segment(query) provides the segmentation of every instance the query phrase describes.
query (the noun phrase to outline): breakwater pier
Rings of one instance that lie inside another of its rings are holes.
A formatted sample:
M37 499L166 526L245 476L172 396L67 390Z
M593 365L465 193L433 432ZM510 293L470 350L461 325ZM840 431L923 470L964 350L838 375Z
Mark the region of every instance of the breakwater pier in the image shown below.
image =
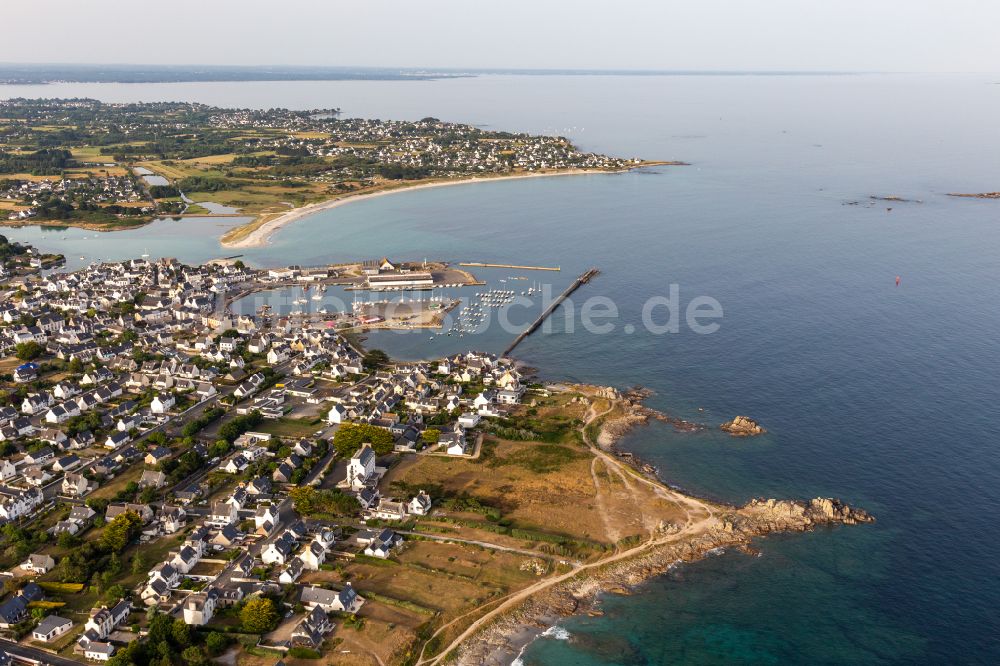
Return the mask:
M519 334L503 352L503 356L507 356L527 337L541 326L547 318L551 315L560 304L581 286L588 283L593 278L600 274L600 270L596 268L590 268L570 284L539 316L529 327Z
M466 262L460 262L459 266L472 267L499 268L505 268L527 270L552 271L560 271L562 267L550 267L523 265L506 264L498 263Z

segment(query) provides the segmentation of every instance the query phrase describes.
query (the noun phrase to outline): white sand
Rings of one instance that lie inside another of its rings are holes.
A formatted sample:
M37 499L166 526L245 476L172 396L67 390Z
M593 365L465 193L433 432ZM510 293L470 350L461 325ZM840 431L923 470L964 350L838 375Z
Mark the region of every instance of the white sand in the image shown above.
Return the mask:
M276 231L291 223L319 212L371 198L421 189L505 180L591 174L605 175L618 172L577 169L550 173L539 173L504 176L487 176L448 181L442 181L413 185L364 194L342 196L336 199L312 204L291 210L277 216L261 225L240 240L220 242L224 247L233 248L259 247L265 245Z

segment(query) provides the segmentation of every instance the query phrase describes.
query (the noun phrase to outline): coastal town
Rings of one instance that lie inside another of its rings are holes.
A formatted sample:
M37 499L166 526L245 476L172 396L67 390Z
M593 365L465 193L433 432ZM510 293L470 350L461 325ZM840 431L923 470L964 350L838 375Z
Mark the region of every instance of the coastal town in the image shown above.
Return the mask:
M308 656L327 642L338 626L364 623L358 613L368 602L418 607L415 602L390 599L381 584L368 600L364 580L352 581L351 562L373 568L406 547L407 537L392 528L429 515L439 499L420 488L392 493L379 482L400 456L470 457L479 455L482 419L503 420L528 390L512 361L474 352L430 363L396 364L358 350L338 332L245 316L231 317L219 311L226 290L301 274L300 270L258 271L232 266L186 266L174 261L137 259L121 263L93 265L78 272L14 278L7 284L0 343L5 358L0 501L6 598L0 605L0 629L13 640L78 659L108 662L160 624L221 628L209 634L207 652L234 642L233 622L260 635L251 646Z
M250 268L237 261L188 266L175 260L144 257L63 272L56 269L7 274L0 309L2 406L0 410L0 649L4 660L65 666L74 662L149 663L157 656L196 666L217 658L251 664L304 663L323 657L333 663L435 664L458 651L502 648L466 640L481 623L512 621L508 611L529 598L541 600L581 574L595 575L661 545L664 559L683 546L690 556L724 544L746 546L756 534L833 522L865 522L869 516L829 500L722 507L673 492L609 447L608 435L658 415L612 389L535 383L509 358L474 351L423 362L395 362L378 350L363 350L351 332L376 324L368 314L300 320L261 308L253 314L234 314L234 297L294 282L317 285L338 281L368 291L476 278L441 264L413 265L382 259L324 268ZM13 255L36 253L34 248L11 243Z
M0 100L0 218L8 224L49 223L108 230L134 227L161 216L243 215L262 220L312 203L417 185L475 178L625 170L650 163L580 151L567 138L496 131L429 118L413 121L343 118L335 108L308 111L227 109L183 103L115 104L86 99L44 100Z

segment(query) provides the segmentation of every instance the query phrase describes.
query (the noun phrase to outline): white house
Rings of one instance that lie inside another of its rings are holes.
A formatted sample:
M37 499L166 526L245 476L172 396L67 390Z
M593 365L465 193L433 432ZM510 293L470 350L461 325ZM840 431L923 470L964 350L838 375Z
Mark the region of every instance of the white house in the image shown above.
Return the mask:
M310 611L317 607L321 608L327 612L336 611L352 613L358 612L365 600L358 596L351 583L347 582L342 590L338 591L313 586L303 587L300 597L301 603Z
M68 473L63 477L62 488L62 494L69 497L81 497L87 493L89 484L87 479L82 474L72 473Z
M32 631L32 636L36 641L49 642L55 638L67 632L72 628L73 624L71 620L54 615L51 615L44 618Z
M432 501L429 495L421 489L416 496L411 500L408 506L409 511L411 514L424 516L428 514L432 506Z
M87 645L84 649L84 656L88 659L96 661L108 661L113 654L115 650L114 646L109 643L98 641L88 641Z
M205 524L217 527L223 527L237 522L238 512L238 508L234 504L224 501L216 501L212 503L209 515L205 518Z
M347 409L342 405L337 404L332 406L328 412L327 421L331 424L339 424L343 422L347 414Z
M364 443L360 449L353 455L347 467L346 480L348 485L355 490L362 488L368 483L374 473L376 457L374 451L369 443Z
M189 595L185 600L183 608L183 615L185 624L201 626L206 624L212 619L216 605L217 595L213 588L208 591Z
M170 394L157 394L150 404L150 409L153 414L164 414L168 413L170 409L174 407L176 403L176 398Z
M26 571L30 571L37 574L44 574L56 567L55 559L48 555L38 554L31 554L27 560L20 567Z

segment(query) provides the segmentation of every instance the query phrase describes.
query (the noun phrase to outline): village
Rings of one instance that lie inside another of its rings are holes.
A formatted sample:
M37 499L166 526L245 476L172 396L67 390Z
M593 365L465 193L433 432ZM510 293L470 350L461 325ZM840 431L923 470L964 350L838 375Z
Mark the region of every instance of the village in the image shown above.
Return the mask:
M245 650L308 657L338 644L337 627L363 625L366 605L374 604L369 623L406 609L420 616L428 611L420 603L365 589L373 571L413 545L415 522L435 512L439 500L430 489L382 483L387 471L405 458L475 459L480 456L487 421L503 421L530 389L512 360L474 351L431 362L394 363L379 352L364 352L335 328L270 315L232 315L228 294L320 274L300 267L256 270L231 262L188 267L172 259L95 264L75 272L11 277L0 302L3 401L0 410L0 564L4 595L0 603L1 648L16 657L106 662L134 648L164 620L209 630L218 651L240 639ZM441 272L414 273L385 259L334 270L360 284L440 278ZM520 561L503 565L525 578L533 575ZM367 572L353 579L350 567Z
M572 171L620 171L646 164L640 160L611 157L579 150L564 137L495 131L428 118L415 121L341 118L338 110L317 109L310 111L229 109L182 103L117 104L89 100L12 100L0 101L0 220L8 224L60 223L107 230L132 227L162 216L270 215L308 204L420 182Z

